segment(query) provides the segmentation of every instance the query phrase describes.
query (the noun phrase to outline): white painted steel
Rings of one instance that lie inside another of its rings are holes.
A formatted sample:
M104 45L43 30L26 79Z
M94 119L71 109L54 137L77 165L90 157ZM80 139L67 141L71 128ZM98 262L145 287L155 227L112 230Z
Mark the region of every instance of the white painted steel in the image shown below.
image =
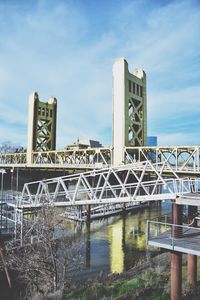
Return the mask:
M151 201L157 201L169 199L176 200L177 198L190 193L200 193L200 180L195 179L181 178L174 172L170 165L165 162L157 164L153 164L149 161L137 163L91 171L43 180L27 183L24 186L21 194L7 196L7 205L13 209L13 213L16 232L19 224L21 230L21 236L20 241L22 241L23 235L23 231L24 213L43 207L75 207L80 208L82 205L85 210L86 205L99 206L113 205L113 211L115 210L114 205L126 203L128 207ZM170 172L172 178L166 178L165 172ZM150 172L150 176L155 179L151 180L147 173Z
M121 203L158 200L171 199L175 199L191 192L198 193L200 188L200 180L194 179L180 179L168 163L152 164L148 161L145 162L132 164L117 167L113 167L77 174L70 175L49 179L27 183L25 184L21 195L15 198L15 203L18 208L36 207L40 207L46 204L57 206L75 206L93 204L91 205ZM147 175L147 171L151 172L151 176L156 179L150 181ZM171 178L167 178L163 175L167 171L171 172Z

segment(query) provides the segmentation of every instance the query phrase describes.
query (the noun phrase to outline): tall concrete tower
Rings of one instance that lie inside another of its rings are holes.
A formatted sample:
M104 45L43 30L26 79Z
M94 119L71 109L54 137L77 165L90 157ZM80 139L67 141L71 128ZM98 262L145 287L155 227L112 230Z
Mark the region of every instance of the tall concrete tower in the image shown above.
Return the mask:
M32 163L32 151L48 151L56 149L56 129L57 107L57 99L54 97L52 97L46 102L39 101L39 97L37 92L33 92L29 97L29 101L28 124L28 131L27 154L27 163Z
M146 75L144 71L140 69L136 69L131 73L129 72L128 67L128 62L123 58L119 58L121 59L116 60L113 66L113 88L112 92L113 96L113 164L118 165L124 163L125 157L125 148L127 147L142 146L146 145L147 131L147 113L146 90Z

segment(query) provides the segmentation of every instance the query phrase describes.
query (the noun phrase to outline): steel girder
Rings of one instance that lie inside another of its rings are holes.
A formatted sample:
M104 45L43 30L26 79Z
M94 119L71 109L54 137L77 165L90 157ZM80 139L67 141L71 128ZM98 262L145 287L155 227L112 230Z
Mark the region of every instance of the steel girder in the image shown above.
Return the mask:
M126 147L125 152L125 162L130 163L136 161L144 161L148 160L154 163L166 162L171 165L171 166L175 172L184 173L188 173L195 174L200 172L200 146L170 146L166 147Z
M5 167L18 167L45 168L86 169L107 167L112 165L112 148L94 148L74 150L54 151L32 152L33 160L33 164L27 164L26 157L26 153L0 154L0 166ZM133 163L136 162L149 161L153 163L167 162L172 167L175 172L186 174L198 175L200 172L200 146L182 146L176 147L176 146L167 147L125 147L125 164Z
M22 193L15 196L13 195L9 197L8 205L13 208L13 221L15 224L15 233L21 245L27 233L24 229L24 225L27 220L24 216L32 212L34 213L39 209L47 207L85 207L89 205L95 206L99 209L100 206L110 205L115 210L117 205L125 203L128 207L151 201L157 201L169 199L174 200L179 196L180 197L191 193L196 194L200 192L200 180L196 179L180 179L167 162L153 164L149 161L144 162L129 164L118 167L113 167L76 174L59 177L27 183L23 187ZM30 231L37 223L34 216L33 221L28 228ZM166 179L165 174L166 171L171 173L171 178ZM146 175L149 171L151 175Z
M199 191L199 180L180 179L168 164L164 162L159 164L152 164L148 161L137 163L114 168L112 167L78 174L70 175L33 182L25 184L21 196L16 197L16 206L19 208L35 208L49 205L61 207L87 205L91 204L96 205L122 203L170 199L175 199L179 195L191 192L191 190ZM163 175L166 171L171 173L171 178L167 179ZM150 172L154 179L150 180L146 172Z

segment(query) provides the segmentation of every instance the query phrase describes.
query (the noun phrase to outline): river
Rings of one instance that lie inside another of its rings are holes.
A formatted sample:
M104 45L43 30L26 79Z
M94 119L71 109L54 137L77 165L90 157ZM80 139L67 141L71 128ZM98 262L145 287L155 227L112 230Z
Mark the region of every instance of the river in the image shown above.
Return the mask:
M105 219L93 221L89 225L68 221L64 221L64 225L69 232L75 233L83 237L83 244L82 249L83 261L80 270L71 271L72 278L83 281L91 277L98 276L101 272L112 273L120 273L131 268L139 262L140 260L149 255L155 255L159 253L159 249L147 247L146 242L146 221L152 219L156 219L164 215L170 215L171 209L171 201L167 201L158 206L154 204L145 208L139 209L125 215L116 216Z

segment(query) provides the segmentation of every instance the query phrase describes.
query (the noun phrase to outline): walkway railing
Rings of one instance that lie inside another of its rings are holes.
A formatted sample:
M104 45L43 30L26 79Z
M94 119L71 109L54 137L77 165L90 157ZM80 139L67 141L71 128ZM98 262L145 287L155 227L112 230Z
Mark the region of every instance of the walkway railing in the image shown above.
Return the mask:
M191 251L197 251L200 255L200 228L187 225L177 225L168 223L152 221L147 221L146 232L146 236L147 244L150 245L159 247L163 248L187 253L191 253Z
M48 204L58 206L69 206L86 205L90 204L95 205L137 202L155 201L159 200L174 199L178 196L190 193L198 193L200 190L200 179L181 179L164 163L158 165L147 162L131 164L113 168L114 167L77 174L70 175L49 179L37 181L25 184L21 195L13 198L18 207L39 207ZM166 168L169 168L172 178L167 178L162 174ZM147 170L151 172L151 176L156 179L150 180L146 174Z

